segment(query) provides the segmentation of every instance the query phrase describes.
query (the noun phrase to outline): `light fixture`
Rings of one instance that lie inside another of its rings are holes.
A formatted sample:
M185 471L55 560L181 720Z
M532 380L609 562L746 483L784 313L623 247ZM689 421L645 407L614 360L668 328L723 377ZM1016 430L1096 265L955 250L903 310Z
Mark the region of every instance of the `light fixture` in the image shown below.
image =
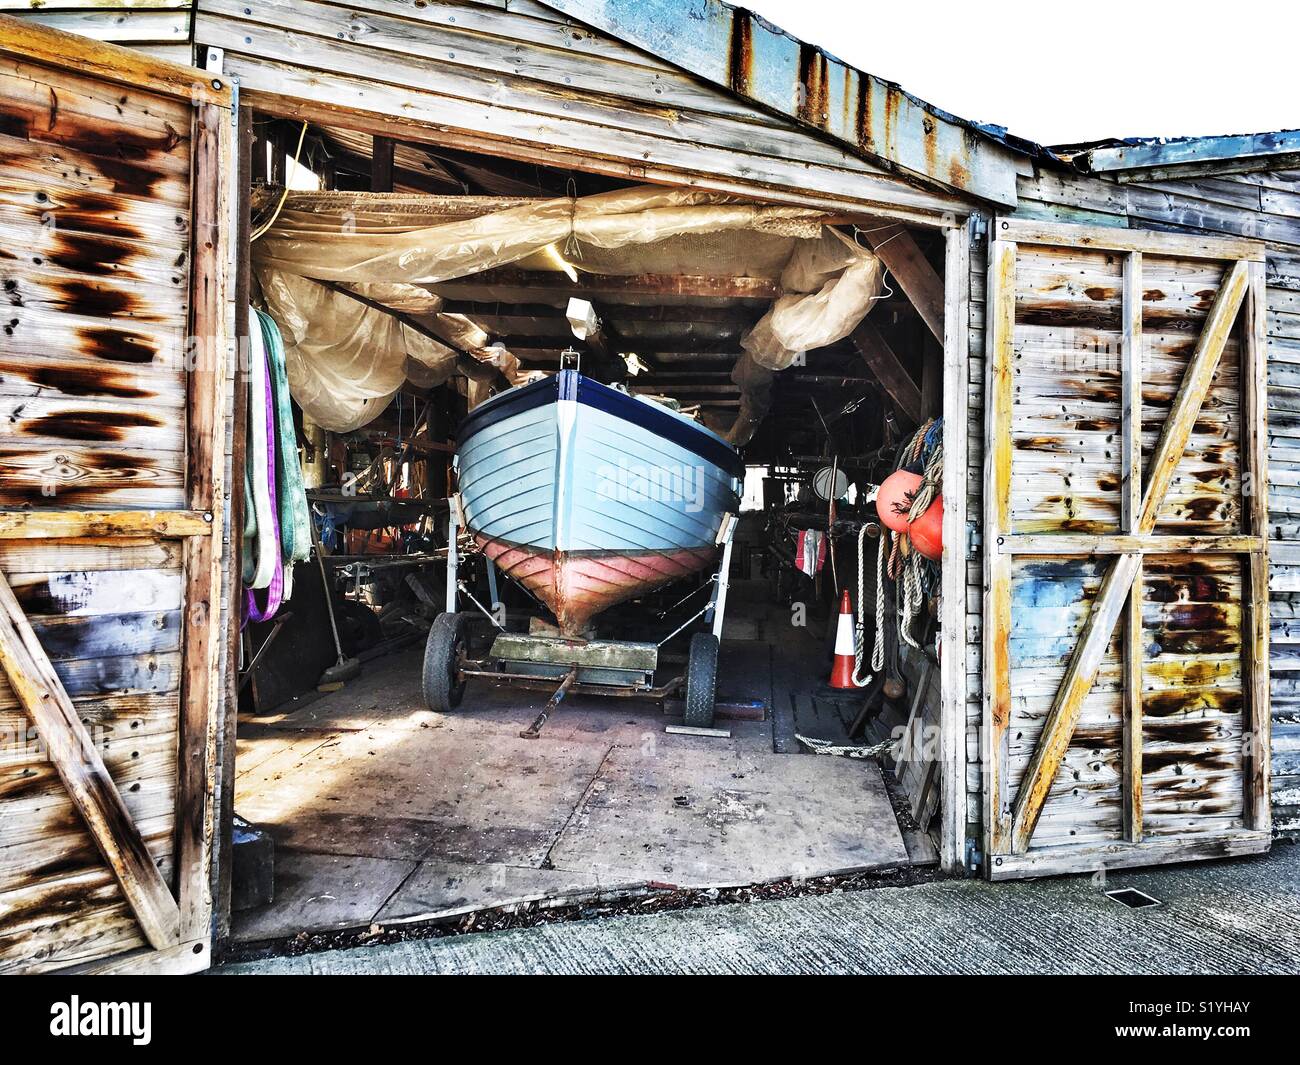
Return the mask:
M573 283L577 284L579 280L577 269L564 258L556 244L552 243L545 248L546 253L556 266L566 274Z
M580 340L584 340L600 331L600 322L592 302L572 296L567 303L566 316L574 336Z

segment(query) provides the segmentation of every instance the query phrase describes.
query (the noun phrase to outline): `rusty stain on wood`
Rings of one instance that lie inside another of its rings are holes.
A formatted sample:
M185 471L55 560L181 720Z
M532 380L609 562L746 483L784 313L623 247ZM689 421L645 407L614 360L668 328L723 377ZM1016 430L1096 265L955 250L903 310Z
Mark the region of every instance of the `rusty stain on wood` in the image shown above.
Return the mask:
M754 62L751 15L745 9L737 9L731 23L731 32L728 65L728 81L732 90L743 95L749 95Z

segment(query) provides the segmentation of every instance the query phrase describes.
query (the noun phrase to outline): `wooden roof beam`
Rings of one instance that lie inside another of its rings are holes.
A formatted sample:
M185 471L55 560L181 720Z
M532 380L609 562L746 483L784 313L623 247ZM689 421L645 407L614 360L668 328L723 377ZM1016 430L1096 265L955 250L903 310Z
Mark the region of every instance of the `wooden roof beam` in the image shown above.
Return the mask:
M852 342L880 384L905 416L918 425L924 421L924 409L920 389L900 359L869 319L864 319L851 335Z
M669 297L697 297L772 300L781 294L774 280L762 278L688 275L665 275L647 274L626 276L582 274L577 283L570 281L562 272L528 271L504 268L484 271L462 278L429 286L433 291L450 299L513 303L535 303L543 296L561 302L554 305L563 306L570 297L618 302L620 296Z
M900 224L863 233L873 250L895 278L936 339L942 344L944 336L945 289L943 279L930 263L905 227Z

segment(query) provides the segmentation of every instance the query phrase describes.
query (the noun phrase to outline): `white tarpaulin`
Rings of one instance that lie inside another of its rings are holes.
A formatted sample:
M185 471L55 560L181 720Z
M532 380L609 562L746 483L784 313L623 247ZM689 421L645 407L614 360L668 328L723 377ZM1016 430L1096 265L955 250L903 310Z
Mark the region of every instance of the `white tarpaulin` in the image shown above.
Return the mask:
M329 429L345 433L374 418L409 375L422 385L444 381L455 369L456 352L403 327L397 320L312 280L336 281L389 306L437 298L420 288L510 264L558 270L560 258L590 273L667 273L778 277L784 294L741 343L751 360L767 370L783 370L802 352L842 339L863 317L881 288L881 268L874 255L825 225L825 213L804 208L750 204L728 195L692 189L645 186L584 197L533 201L469 218L445 218L411 209L357 209L357 196L329 200L329 194L291 194L272 228L254 246L254 262L268 309L284 332L291 391L310 419ZM493 352L458 340L460 347L483 359Z

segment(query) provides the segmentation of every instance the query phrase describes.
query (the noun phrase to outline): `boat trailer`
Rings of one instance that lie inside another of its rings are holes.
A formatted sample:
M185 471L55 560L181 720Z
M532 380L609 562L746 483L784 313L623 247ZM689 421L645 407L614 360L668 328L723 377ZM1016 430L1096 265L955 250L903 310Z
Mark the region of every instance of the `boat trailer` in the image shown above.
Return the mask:
M564 637L556 634L510 633L496 615L476 599L458 577L460 559L458 536L462 521L457 497L452 497L449 518L445 610L433 621L426 645L423 669L423 690L426 706L438 713L452 712L460 703L468 680L473 678L500 686L552 692L532 725L519 733L522 738L536 739L550 716L569 693L665 700L684 688L684 721L687 726L709 728L714 721L718 651L724 623L732 546L737 520L735 514L725 513L715 542L722 549L718 569L710 578L707 604L657 643ZM710 625L710 630L692 635L685 672L655 684L661 647L701 618ZM499 630L485 658L472 658L468 651L468 615L458 611L463 596ZM490 599L498 603L496 568L487 560Z

